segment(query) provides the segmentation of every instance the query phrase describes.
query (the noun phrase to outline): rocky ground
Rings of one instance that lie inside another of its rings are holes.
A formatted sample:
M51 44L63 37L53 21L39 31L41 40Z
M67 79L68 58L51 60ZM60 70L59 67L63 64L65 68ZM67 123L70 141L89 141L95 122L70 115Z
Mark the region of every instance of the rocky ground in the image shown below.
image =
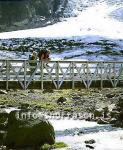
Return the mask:
M96 121L100 124L111 124L118 127L123 127L123 88L105 88L101 90L96 88L93 88L88 90L84 89L66 90L43 90L13 90L11 89L7 91L3 90L0 90L0 105L1 115L5 108L9 108L10 109L14 107L14 108L18 108L25 112L26 110L28 113L28 110L33 112L38 111L47 113L47 115L54 115L56 118L57 116L56 112L60 112L60 114L65 115L61 117L73 117L76 119L85 119L89 121ZM92 114L92 116L81 116L85 113ZM48 147L49 146L45 144L44 149ZM6 150L6 147L0 147L1 149L5 149ZM10 128L11 126L13 124L10 124ZM59 145L65 145L63 144L59 143L61 144ZM16 127L15 124L14 127ZM5 116L6 118L6 113ZM3 117L2 120L3 122Z
M117 103L118 103L119 99L122 99L123 95L123 88L105 88L101 90L99 89L92 89L88 90L84 89L66 90L43 90L45 91L39 90L24 90L26 91L20 90L10 90L6 92L1 90L0 93L0 104L1 108L7 107L11 107L24 108L36 109L44 111L46 110L51 112L60 111L72 113L76 112L77 113L86 112L97 113L94 115L101 114L98 112L106 111L108 112L115 108Z

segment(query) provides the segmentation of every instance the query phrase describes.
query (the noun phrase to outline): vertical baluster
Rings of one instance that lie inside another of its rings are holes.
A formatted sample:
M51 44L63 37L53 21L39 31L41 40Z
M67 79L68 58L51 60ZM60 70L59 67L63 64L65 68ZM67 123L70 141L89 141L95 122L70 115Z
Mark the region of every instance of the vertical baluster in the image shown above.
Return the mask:
M8 86L9 82L8 84L9 76L9 62L10 61L6 60L6 90L8 90L9 84Z
M43 72L44 62L42 61L40 61L41 65L41 71L40 69L41 75L41 90L43 90L43 74L44 76Z
M72 72L72 89L76 88L75 87L74 80L74 62L72 60L71 64Z
M26 60L24 60L24 89L25 91L27 87L26 86L26 76L27 64Z
M100 63L101 67L101 89L103 89L103 62Z
M59 61L57 61L56 69L57 81L57 89L59 89Z
M89 67L88 62L86 63L87 69L87 89L89 89Z

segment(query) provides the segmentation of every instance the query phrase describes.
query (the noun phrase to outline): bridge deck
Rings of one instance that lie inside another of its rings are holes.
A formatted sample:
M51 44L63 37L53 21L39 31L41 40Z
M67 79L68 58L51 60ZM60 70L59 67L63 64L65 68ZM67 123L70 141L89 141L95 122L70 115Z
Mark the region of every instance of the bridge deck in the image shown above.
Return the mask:
M7 90L9 87L9 83L13 81L14 83L14 81L18 82L20 86L24 89L27 89L31 83L35 81L40 82L40 88L43 89L44 87L44 83L52 82L52 83L56 89L60 89L62 86L64 82L70 81L71 83L71 88L75 89L75 84L76 82L81 84L85 86L85 88L90 88L94 80L95 81L100 81L100 86L102 89L104 85L104 81L107 82L111 82L109 83L113 86L111 87L116 87L120 84L119 83L123 84L123 62L112 62L92 61L83 61L71 60L73 61L67 60L56 61L44 62L37 61L21 60L0 60L0 83L4 82Z

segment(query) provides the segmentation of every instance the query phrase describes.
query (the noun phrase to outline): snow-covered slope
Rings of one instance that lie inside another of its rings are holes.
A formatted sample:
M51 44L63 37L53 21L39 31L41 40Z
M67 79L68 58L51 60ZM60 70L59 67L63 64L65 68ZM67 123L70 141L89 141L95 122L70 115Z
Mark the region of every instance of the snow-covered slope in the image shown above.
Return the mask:
M54 38L55 38L78 36L96 35L100 36L114 38L119 38L117 39L123 38L123 22L117 20L110 16L111 12L120 8L121 10L122 5L113 5L109 7L109 5L105 2L101 3L97 3L91 7L86 7L88 8L82 11L78 11L76 17L72 17L65 19L61 22L57 23L53 25L48 25L50 26L40 28L25 30L16 31L3 33L0 33L0 39L13 38L18 38L35 37Z

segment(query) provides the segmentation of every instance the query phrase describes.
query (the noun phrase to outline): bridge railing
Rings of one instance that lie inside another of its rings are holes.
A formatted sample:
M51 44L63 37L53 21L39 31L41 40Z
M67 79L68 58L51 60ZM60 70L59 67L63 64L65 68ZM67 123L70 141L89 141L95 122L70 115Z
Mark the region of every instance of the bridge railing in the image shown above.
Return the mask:
M60 89L64 82L67 81L71 81L72 83L71 89L75 87L75 83L76 81L80 82L84 84L85 88L90 88L91 85L93 81L100 81L100 85L102 89L104 80L110 82L112 86L113 87L117 87L118 83L123 80L123 62L112 62L92 61L79 61L75 60L69 61L70 60L52 61L48 62L40 61L20 60L0 60L0 81L6 81L6 89L8 89L9 85L9 81L18 81L23 89L27 89L31 82L36 81L40 81L41 83L41 89L43 89L44 81L52 81L56 89Z

